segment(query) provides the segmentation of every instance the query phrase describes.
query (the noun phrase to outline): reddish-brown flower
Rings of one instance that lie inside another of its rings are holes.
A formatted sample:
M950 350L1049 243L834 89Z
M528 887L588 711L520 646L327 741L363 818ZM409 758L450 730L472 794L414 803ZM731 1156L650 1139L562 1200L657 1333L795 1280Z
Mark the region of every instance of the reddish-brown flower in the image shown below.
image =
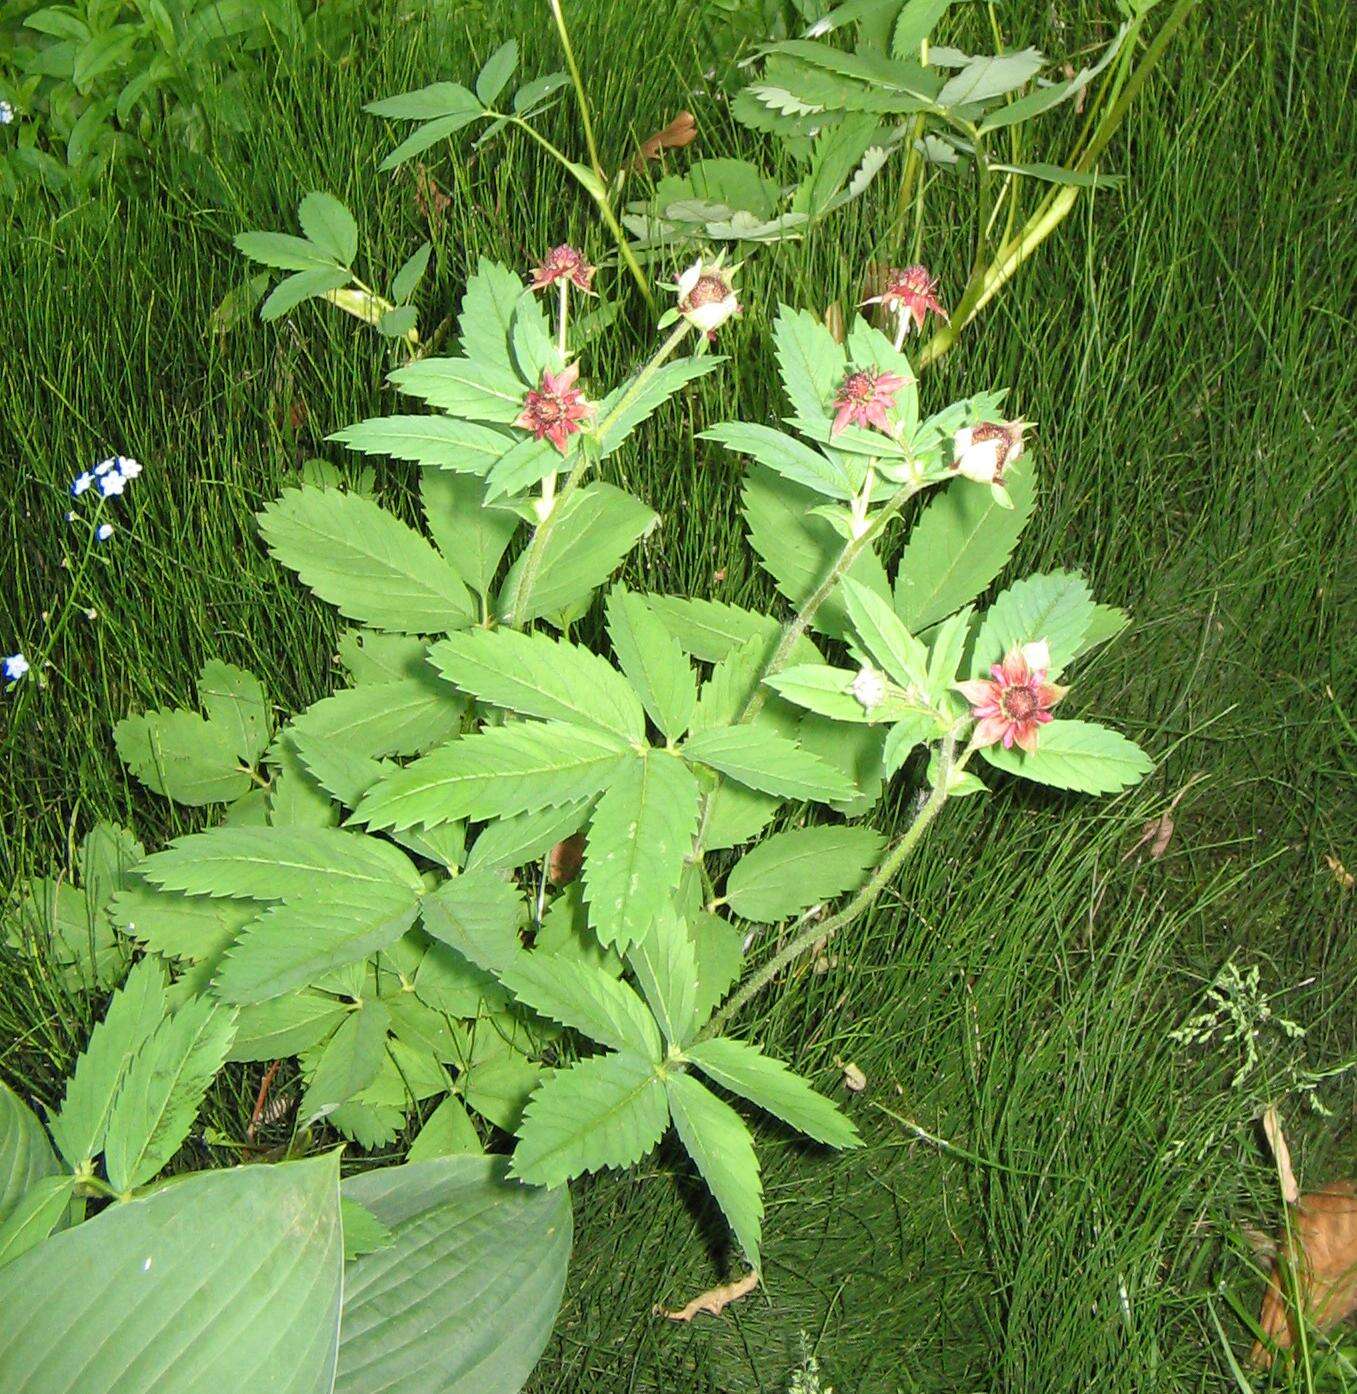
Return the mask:
M529 390L522 410L513 424L531 431L537 440L547 439L564 455L569 435L581 431L583 422L591 415L593 407L575 385L578 375L578 364L572 364L559 373L544 372L538 389Z
M957 688L971 705L971 714L978 720L972 740L978 748L1001 742L1006 750L1016 744L1029 754L1037 749L1039 727L1052 721L1051 709L1062 700L1068 689L1046 682L1050 659L1046 641L1010 649L1002 663L991 666L991 677L956 684Z
M544 257L540 265L533 270L530 287L533 291L544 289L558 282L567 281L577 289L588 294L594 294L591 285L596 268L585 260L583 254L568 244L560 244L549 251Z
M894 404L895 394L906 384L906 380L898 375L872 368L851 370L844 379L833 402L835 413L830 435L836 435L849 424L876 428L888 434L890 430L887 414Z
M944 320L948 318L947 313L937 297L938 284L924 266L915 264L904 268L892 267L886 272L882 292L869 298L862 304L881 304L885 309L898 315L905 324L912 322L919 330L923 328L926 314L931 311Z

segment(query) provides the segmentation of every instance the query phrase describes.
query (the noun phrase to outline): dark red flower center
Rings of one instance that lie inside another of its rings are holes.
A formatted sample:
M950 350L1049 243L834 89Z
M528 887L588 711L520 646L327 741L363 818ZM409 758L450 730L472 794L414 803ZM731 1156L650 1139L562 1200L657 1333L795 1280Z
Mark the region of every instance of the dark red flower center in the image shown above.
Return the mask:
M1013 686L1004 689L1000 702L1001 709L1005 717L1016 722L1024 722L1030 720L1039 711L1039 701L1037 695L1030 686Z
M708 304L718 303L726 299L730 292L729 287L721 276L709 273L699 277L688 297L689 308L698 308Z
M873 400L876 392L877 374L869 370L858 370L849 373L845 378L840 389L841 399L853 402L867 403Z
M563 419L565 415L565 406L561 397L535 392L529 392L525 404L525 409L533 418L535 423L543 427L551 425Z

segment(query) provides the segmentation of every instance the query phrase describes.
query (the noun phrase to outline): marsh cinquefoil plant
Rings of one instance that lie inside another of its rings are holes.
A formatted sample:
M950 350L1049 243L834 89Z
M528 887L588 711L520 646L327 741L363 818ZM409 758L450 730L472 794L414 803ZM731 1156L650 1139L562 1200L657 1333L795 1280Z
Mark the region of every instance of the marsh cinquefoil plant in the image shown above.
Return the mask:
M391 372L393 385L434 410L365 420L336 434L355 451L417 462L427 537L362 494L310 484L288 490L259 516L272 555L354 624L339 646L349 683L277 728L261 682L239 669L209 664L196 711L148 712L118 725L118 749L141 780L183 804L227 804L222 822L136 862L124 887L87 909L177 968L184 993L201 992L236 1012L232 1060L300 1059L300 1126L324 1120L367 1149L390 1144L416 1114L415 1159L480 1147L469 1112L516 1136L510 1175L552 1189L589 1170L635 1164L672 1125L757 1268L763 1204L750 1130L720 1092L740 1097L825 1144L854 1146L854 1125L785 1066L728 1033L741 1007L799 957L874 903L951 799L986 793L979 769L1097 795L1128 787L1150 768L1138 746L1108 727L1063 715L1078 699L1056 681L1126 622L1071 572L1028 576L976 607L1005 566L1037 499L1022 423L1002 420L1002 392L984 392L924 416L902 316L894 338L857 319L841 343L809 313L782 306L772 329L790 414L779 426L734 420L711 426L704 439L752 461L742 495L750 543L790 608L785 619L711 599L607 590L605 656L568 637L629 551L661 521L640 499L596 477L599 465L683 385L723 363L710 344L740 302L733 271L703 259L679 278L679 300L650 357L620 384L597 384L570 350L569 302L584 266L558 247L531 279L484 261L465 288L455 356L420 358ZM864 822L889 779L921 781L916 818L891 840ZM892 579L877 546L919 494L927 494ZM580 879L553 887L551 850L578 833L584 839ZM743 944L764 938L781 946L745 969Z

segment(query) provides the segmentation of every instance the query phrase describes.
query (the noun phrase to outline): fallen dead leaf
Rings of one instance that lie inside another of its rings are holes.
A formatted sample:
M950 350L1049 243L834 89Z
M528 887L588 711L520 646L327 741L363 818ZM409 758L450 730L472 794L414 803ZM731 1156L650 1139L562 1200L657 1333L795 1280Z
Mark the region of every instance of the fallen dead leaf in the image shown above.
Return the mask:
M1272 1364L1275 1347L1284 1351L1293 1343L1297 1322L1291 1299L1298 1289L1307 1320L1322 1331L1357 1313L1357 1182L1343 1179L1299 1198L1290 1215L1290 1241L1284 1232L1277 1247L1287 1258L1274 1264L1260 1312L1259 1325L1265 1337L1254 1344L1249 1358L1255 1366L1266 1368ZM1283 1281L1284 1267L1294 1275L1294 1288L1290 1277Z
M416 164L413 174L415 185L414 200L419 213L435 232L452 201L449 195L444 192L425 164L421 162Z
M1344 865L1336 856L1326 855L1325 860L1339 885L1346 891L1351 891L1357 883L1357 879L1352 872L1348 871Z
M677 1310L669 1310L658 1304L653 1308L653 1312L672 1321L688 1323L698 1314L718 1315L731 1303L755 1290L759 1282L758 1274L753 1270L734 1282L714 1287L702 1293Z
M1288 1204L1296 1204L1300 1198L1300 1190L1293 1171L1289 1150L1275 1106L1269 1105L1264 1112L1262 1120L1263 1129L1275 1161L1283 1200Z
M692 113L685 110L679 112L665 127L653 133L642 142L632 162L631 168L635 172L642 170L648 161L658 159L665 150L683 148L691 144L697 137L696 121Z
M1176 826L1173 814L1179 802L1193 785L1206 776L1198 773L1176 792L1169 805L1160 816L1145 823L1136 841L1121 859L1126 860L1146 847L1149 860L1159 860L1166 853L1174 834Z
M577 833L557 843L549 853L547 870L548 880L555 886L563 886L573 881L581 869L585 842L583 833Z
M867 1079L862 1069L853 1062L845 1062L836 1056L834 1062L842 1072L844 1086L852 1092L862 1092L867 1087Z

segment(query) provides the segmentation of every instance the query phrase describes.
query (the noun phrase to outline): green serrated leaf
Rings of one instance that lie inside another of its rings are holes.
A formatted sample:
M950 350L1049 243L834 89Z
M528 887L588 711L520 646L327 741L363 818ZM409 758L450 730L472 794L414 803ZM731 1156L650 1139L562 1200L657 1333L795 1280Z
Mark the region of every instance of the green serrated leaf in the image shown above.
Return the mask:
M850 455L840 454L831 458L794 437L766 426L742 422L721 423L699 434L700 438L718 441L729 449L747 455L785 478L830 498L848 500L856 496L865 478L865 464Z
M483 105L490 107L509 80L517 65L518 57L518 45L516 40L510 39L495 50L480 71L476 80L476 95Z
M479 1155L485 1150L465 1107L457 1097L448 1095L426 1120L411 1144L407 1154L408 1162L415 1163L442 1156Z
M419 127L386 156L379 166L379 170L386 172L397 168L433 145L462 129L482 115L479 103L469 109L456 111L429 121Z
M363 109L371 114L392 119L430 120L467 113L478 116L481 107L469 89L459 83L439 82L412 91L366 104Z
M272 724L271 710L261 682L250 671L216 660L210 660L204 666L197 683L198 695L209 721L222 727L227 733L232 750L245 764L254 765L268 742Z
M424 358L392 372L389 379L400 390L452 415L474 421L504 425L512 423L521 412L527 388L514 371L487 359L449 358Z
M592 1057L548 1076L529 1101L517 1133L519 1141L512 1158L510 1174L527 1183L557 1187L577 1175L607 1167L623 1168L635 1164L656 1145L669 1117L665 1087L650 1060L629 1052Z
M775 349L782 376L784 389L796 415L810 419L827 417L826 409L846 371L846 352L825 326L810 312L781 305L774 326Z
M250 790L251 780L236 752L230 727L206 720L196 712L175 709L149 712L124 718L114 728L115 745L124 764L147 787L189 807L230 801Z
M784 831L774 835L747 852L729 873L724 894L733 911L744 919L774 923L858 887L875 864L884 843L883 836L870 828L823 827Z
M326 439L341 442L359 453L387 455L395 459L412 461L423 466L475 476L483 476L516 442L517 438L503 429L473 421L435 415L394 415L366 419L333 434Z
M986 612L972 650L972 676L982 676L1013 647L1045 639L1050 649L1050 678L1055 679L1078 652L1094 615L1094 603L1087 583L1077 573L1059 572L1023 578L1000 594Z
M695 1025L699 976L696 950L687 925L676 911L671 898L661 907L644 939L630 948L627 958L669 1045L680 1046L687 1041Z
M510 343L510 331L515 310L525 291L524 283L517 274L505 266L482 257L474 274L469 278L460 309L458 332L463 352L469 359L492 364L512 373L514 364Z
M299 1107L298 1120L303 1125L327 1115L372 1083L385 1059L386 1036L390 1020L386 1007L378 1000L366 1000L359 1009L349 1012L321 1051Z
M854 632L873 660L900 686L923 694L928 684L928 653L926 647L903 624L886 598L865 588L849 576L842 583L843 595Z
M299 272L336 269L336 260L308 240L285 234L252 231L238 234L233 239L235 247L250 259L273 268Z
M423 901L423 925L430 936L456 950L472 964L500 978L522 954L517 932L524 918L522 898L515 886L490 869L482 867L451 879Z
M294 273L279 283L261 305L260 318L262 322L271 323L307 300L325 296L330 292L342 289L350 283L351 275L347 270L323 268Z
M376 760L386 756L419 754L459 734L468 709L467 702L447 686L436 681L431 674L425 678L406 679L387 683L371 683L340 691L313 704L292 722L291 732L298 747L314 743L333 745L349 756Z
M358 244L358 227L352 215L342 202L329 193L312 191L301 200L298 211L299 220L304 234L311 243L342 266L348 267L356 256Z
M349 1008L336 998L311 991L297 991L241 1007L238 1012L235 1035L227 1059L233 1061L269 1061L299 1054L328 1037L349 1014Z
M657 727L671 742L680 739L688 728L696 702L696 678L676 639L642 597L619 586L610 591L606 604L608 630L618 662Z
M442 470L424 470L420 479L421 502L429 532L445 557L471 589L483 597L488 597L503 556L523 520L512 509L485 507L483 485L475 478Z
M782 797L822 801L851 799L856 791L843 775L818 757L801 749L796 742L762 726L749 724L698 732L684 746L685 755L753 789Z
M337 607L342 614L374 627L404 633L435 633L462 628L473 620L471 598L460 578L427 541L407 525L370 500L356 494L310 487L288 490L259 515L260 528L271 553L317 595Z
M653 1016L631 987L605 972L572 957L539 951L519 954L501 975L501 981L518 1000L546 1017L616 1050L633 1052L658 1063L662 1054L661 1038Z
M1153 769L1153 763L1139 746L1111 728L1077 720L1056 720L1040 727L1038 750L1029 753L996 745L983 748L981 754L994 767L1047 786L1092 794L1115 793L1138 782Z
M628 946L642 940L678 885L696 831L700 793L696 778L683 762L667 752L654 751L628 759L619 766L598 800L591 820L582 873L592 926L601 943L624 952Z

